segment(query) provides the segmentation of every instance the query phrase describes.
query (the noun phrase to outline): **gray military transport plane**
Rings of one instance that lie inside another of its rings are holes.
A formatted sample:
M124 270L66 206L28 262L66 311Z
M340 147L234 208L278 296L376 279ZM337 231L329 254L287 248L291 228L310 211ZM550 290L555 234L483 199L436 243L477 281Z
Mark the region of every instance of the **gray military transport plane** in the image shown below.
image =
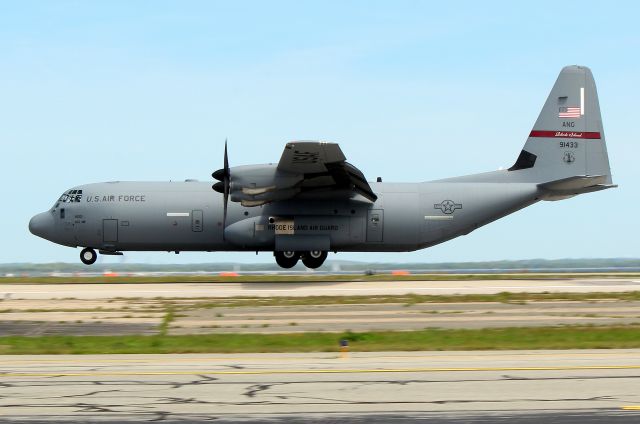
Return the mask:
M595 84L591 71L584 66L568 66L562 70L518 158L509 169L427 182L405 183L368 182L360 171L348 162L337 144L314 141L299 141L287 143L278 164L229 167L225 142L224 167L212 174L215 184L190 180L183 182L108 182L78 186L66 191L49 211L33 216L28 228L33 234L65 246L84 247L79 256L84 264L93 264L97 257L96 250L105 255L119 255L127 251L270 251L281 268L291 268L300 260L309 268L321 267L329 252L364 251L412 251L432 246L462 235L541 200L557 200L613 187Z

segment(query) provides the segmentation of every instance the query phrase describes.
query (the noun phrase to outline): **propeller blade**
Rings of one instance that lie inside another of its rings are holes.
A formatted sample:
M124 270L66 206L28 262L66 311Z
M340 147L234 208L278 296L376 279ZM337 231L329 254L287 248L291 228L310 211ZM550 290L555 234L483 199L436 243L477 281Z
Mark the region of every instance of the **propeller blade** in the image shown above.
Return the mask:
M217 192L222 194L225 192L225 188L224 182L220 181L212 185L212 189Z
M230 171L228 162L227 145L227 141L225 138L224 160L224 167L213 172L212 175L213 178L219 181L224 182L227 177L230 177ZM219 192L222 193L222 191Z
M229 178L230 177L230 173L228 160L227 147L227 139L225 139L224 159L224 176L225 178Z
M213 173L212 172L212 177L217 180L219 181L223 181L224 179L225 170L223 169L218 169L218 170Z
M224 241L224 231L226 228L226 223L228 206L228 202L230 190L230 171L228 158L227 143L227 139L225 139L224 157L223 176L223 181L222 179L223 187L223 236Z
M223 212L223 241L224 239L224 229L226 229L226 224L227 214L228 204L229 192L228 179L225 179L225 183L223 197L224 195Z
M211 174L214 179L219 181L212 185L212 189L217 192L223 194L223 220L222 224L223 236L224 241L224 230L226 227L227 214L230 191L230 179L231 177L228 157L227 140L226 138L225 140L223 168L217 170Z

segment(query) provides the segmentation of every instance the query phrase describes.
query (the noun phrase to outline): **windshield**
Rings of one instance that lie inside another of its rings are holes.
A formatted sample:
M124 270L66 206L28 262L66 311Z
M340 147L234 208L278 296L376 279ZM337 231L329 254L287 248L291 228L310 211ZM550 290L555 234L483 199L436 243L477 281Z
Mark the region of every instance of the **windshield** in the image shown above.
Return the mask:
M58 202L67 203L73 203L80 202L82 198L82 190L74 189L66 191L59 199Z

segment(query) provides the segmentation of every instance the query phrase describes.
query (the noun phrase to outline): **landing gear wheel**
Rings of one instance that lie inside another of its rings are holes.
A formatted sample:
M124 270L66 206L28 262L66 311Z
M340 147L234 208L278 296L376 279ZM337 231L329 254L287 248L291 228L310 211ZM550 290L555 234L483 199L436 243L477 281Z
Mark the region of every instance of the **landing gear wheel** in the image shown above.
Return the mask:
M90 248L85 248L81 251L80 256L80 258L82 262L86 265L90 265L96 262L97 258L97 254L94 249Z
M292 251L280 251L278 252L274 252L275 259L278 265L283 268L291 268L296 265L300 257L299 253Z
M314 269L319 267L323 264L329 254L325 251L315 250L313 251L305 252L302 259L303 264L308 268Z

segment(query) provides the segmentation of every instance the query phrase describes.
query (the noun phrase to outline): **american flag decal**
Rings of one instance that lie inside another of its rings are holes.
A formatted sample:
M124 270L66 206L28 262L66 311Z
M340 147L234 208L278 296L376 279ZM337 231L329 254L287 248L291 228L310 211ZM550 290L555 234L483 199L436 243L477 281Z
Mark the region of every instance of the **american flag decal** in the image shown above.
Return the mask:
M581 114L581 108L579 107L560 107L559 110L558 117L561 118L580 118Z

